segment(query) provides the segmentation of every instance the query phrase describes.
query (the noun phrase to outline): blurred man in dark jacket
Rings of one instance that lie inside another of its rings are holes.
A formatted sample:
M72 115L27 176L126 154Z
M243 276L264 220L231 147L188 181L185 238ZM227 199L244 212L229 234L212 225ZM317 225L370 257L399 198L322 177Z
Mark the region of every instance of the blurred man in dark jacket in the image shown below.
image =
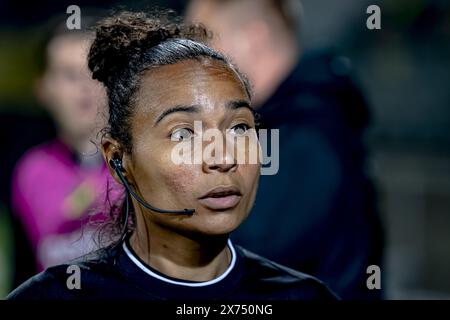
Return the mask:
M344 299L374 299L382 297L380 290L369 290L366 286L368 265L381 265L382 235L378 214L375 207L374 190L366 172L363 134L369 120L367 104L351 77L351 64L348 59L326 52L302 52L299 41L298 25L302 10L298 1L249 0L207 1L191 1L187 11L187 19L203 23L215 34L211 44L230 55L241 70L247 74L254 86L254 105L261 116L261 127L279 130L279 172L275 175L261 176L259 189L253 211L249 218L233 235L233 240L256 252L295 269L313 274L325 282Z

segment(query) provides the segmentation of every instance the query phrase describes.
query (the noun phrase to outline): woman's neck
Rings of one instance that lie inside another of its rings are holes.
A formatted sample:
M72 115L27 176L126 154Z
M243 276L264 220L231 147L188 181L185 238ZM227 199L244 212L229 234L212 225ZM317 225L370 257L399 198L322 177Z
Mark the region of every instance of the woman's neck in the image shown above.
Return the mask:
M231 260L231 253L227 245L228 236L217 237L213 239L206 237L201 237L194 239L154 225L150 226L141 224L141 228L137 227L130 239L130 244L138 256L147 264L158 271L170 277L184 280L200 282L212 280L225 272L229 265Z

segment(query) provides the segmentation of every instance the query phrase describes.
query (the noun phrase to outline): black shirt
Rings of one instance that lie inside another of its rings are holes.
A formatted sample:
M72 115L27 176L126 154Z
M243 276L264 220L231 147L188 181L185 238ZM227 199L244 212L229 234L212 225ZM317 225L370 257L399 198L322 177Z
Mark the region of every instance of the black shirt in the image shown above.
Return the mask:
M28 280L8 295L8 299L44 299L71 300L78 299L85 300L108 299L157 300L246 300L311 300L315 299L328 300L333 300L337 298L324 284L315 278L280 265L261 257L238 246L234 247L230 240L228 245L232 254L232 260L226 271L216 279L204 282L193 282L171 278L155 270L143 262L132 249L128 242L124 242L121 246L105 249L102 254L96 253L94 257L87 256L70 263L52 267ZM72 265L78 266L80 271L80 289L68 289L67 280L73 273L67 270Z

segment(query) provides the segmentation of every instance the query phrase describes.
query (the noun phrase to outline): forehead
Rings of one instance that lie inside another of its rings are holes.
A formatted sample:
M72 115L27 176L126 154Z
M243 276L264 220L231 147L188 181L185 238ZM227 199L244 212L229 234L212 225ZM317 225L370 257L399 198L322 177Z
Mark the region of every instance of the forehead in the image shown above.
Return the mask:
M227 66L224 62L210 59L203 59L201 60L190 60L184 61L171 65L161 66L150 69L143 74L137 96L138 100L138 104L145 108L157 111L167 107L171 107L177 105L193 105L210 106L227 100L249 100L245 88L243 84L235 72Z
M88 38L82 35L62 35L58 36L51 40L47 48L48 60L49 65L58 66L62 65L69 66L87 66L87 58L89 45L90 43Z

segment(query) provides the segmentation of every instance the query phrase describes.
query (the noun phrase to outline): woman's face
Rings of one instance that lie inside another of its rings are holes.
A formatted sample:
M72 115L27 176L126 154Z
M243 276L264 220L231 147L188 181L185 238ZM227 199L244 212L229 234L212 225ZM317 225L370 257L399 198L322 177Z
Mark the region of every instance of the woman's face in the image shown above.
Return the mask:
M186 61L149 70L143 74L140 87L136 95L135 107L131 122L131 131L133 143L132 154L124 154L124 166L126 170L126 176L138 193L149 203L159 208L171 210L195 209L194 215L170 215L151 212L144 214L144 218L154 224L180 232L211 235L227 234L234 230L247 216L253 204L258 183L260 166L259 159L255 162L237 160L238 151L248 155L249 149L255 146L259 147L255 130L254 116L250 108L249 98L243 85L234 72L222 62L209 59L200 61ZM221 134L223 152L206 152L208 145L221 147L211 139L200 143L201 150L196 149L196 155L200 157L200 161L188 163L174 161L174 148L183 148L193 151L194 140L201 141L207 131L212 129ZM225 145L237 137L249 139L246 145L226 150ZM200 121L203 133L198 131L198 123L195 129L194 121Z

